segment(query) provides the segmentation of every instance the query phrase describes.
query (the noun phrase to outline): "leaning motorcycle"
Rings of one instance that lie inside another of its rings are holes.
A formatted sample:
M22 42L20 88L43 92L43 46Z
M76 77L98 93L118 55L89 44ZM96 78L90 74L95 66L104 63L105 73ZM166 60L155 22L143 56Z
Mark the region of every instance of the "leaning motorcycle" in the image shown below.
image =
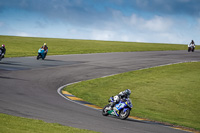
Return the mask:
M41 47L38 51L37 59L38 61L41 57L43 61L45 57L45 50L42 48Z
M2 50L0 48L0 62L3 57Z
M112 102L114 102L114 98L112 97L110 97L109 101L110 103L103 108L102 113L103 116L107 116L110 115L118 117L123 120L127 118L128 118L129 115L132 108L132 103L130 99L129 98L120 100L120 102L114 106L112 110L109 110L109 108Z

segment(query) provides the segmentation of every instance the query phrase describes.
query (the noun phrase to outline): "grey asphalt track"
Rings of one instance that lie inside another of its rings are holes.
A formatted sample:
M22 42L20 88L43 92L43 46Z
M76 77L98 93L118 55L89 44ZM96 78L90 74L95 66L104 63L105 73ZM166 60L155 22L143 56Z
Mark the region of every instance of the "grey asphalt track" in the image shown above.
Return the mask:
M108 75L114 74L161 65L181 62L200 61L200 51L196 51L193 53L189 53L186 51L153 51L151 52L138 52L90 54L73 55L53 56L49 56L44 60L36 60L36 57L12 58L4 58L0 63L0 113L3 113L16 116L38 119L53 123L59 123L63 125L109 133L118 133L122 132L129 133L173 133L184 133L184 131L173 129L166 126L150 122L144 122L130 119L122 121L116 118L102 116L101 112L69 101L60 96L56 91L59 87L69 83L96 78ZM112 92L109 93L113 96Z

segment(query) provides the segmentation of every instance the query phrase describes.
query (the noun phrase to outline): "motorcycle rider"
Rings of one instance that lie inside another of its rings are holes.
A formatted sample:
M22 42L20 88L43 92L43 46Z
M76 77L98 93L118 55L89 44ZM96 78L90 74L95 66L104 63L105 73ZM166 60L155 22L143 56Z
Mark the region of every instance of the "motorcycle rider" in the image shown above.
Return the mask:
M1 48L0 46L0 48L2 52L1 56L3 59L6 52L6 49L4 44L3 43Z
M194 46L195 49L195 44L193 40L192 40L190 44L188 44L188 47Z
M131 94L131 90L130 89L126 89L126 90L119 93L118 95L114 96L114 102L112 102L109 108L108 109L108 110L112 110L114 106L118 103L119 103L120 100L124 99L129 98L130 94Z
M44 59L46 57L48 50L47 44L45 42L44 45L40 48L43 48L45 52Z

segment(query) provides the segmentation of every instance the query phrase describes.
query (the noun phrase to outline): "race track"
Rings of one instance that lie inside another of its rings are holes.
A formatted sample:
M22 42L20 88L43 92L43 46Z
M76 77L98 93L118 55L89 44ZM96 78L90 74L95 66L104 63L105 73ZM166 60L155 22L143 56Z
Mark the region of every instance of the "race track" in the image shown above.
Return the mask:
M108 75L120 73L139 69L181 62L200 61L200 51L196 51L193 53L189 53L186 51L154 51L150 52L138 52L116 53L88 54L55 56L47 56L46 60L36 60L36 57L6 58L0 62L0 79L1 83L0 88L0 113L3 113L18 116L43 120L47 122L58 123L69 126L102 132L111 133L118 133L122 132L129 133L173 133L183 133L187 131L178 130L162 125L150 122L144 122L130 119L122 121L116 118L102 116L101 112L97 110L76 104L65 99L58 94L57 90L59 87L69 83L96 78ZM111 95L113 95L110 91Z

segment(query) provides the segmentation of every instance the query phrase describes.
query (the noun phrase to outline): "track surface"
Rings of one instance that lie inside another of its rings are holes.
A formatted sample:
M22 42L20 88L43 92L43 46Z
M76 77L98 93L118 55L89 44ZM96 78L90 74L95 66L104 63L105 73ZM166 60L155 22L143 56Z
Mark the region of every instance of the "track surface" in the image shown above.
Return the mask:
M0 88L0 113L4 113L12 115L43 120L47 122L58 123L69 126L102 132L113 133L119 132L134 133L132 132L141 133L180 133L184 131L173 129L166 126L148 122L143 122L129 119L123 121L116 118L102 116L101 112L90 108L73 103L63 98L57 93L57 89L61 86L69 83L96 78L108 75L114 74L145 68L172 63L191 61L200 61L200 51L196 51L193 53L189 53L186 51L156 51L152 52L139 52L117 53L91 54L57 56L47 56L47 60L36 60L36 57L14 58L5 58L0 63L0 79L1 83ZM109 93L113 96L112 92Z

